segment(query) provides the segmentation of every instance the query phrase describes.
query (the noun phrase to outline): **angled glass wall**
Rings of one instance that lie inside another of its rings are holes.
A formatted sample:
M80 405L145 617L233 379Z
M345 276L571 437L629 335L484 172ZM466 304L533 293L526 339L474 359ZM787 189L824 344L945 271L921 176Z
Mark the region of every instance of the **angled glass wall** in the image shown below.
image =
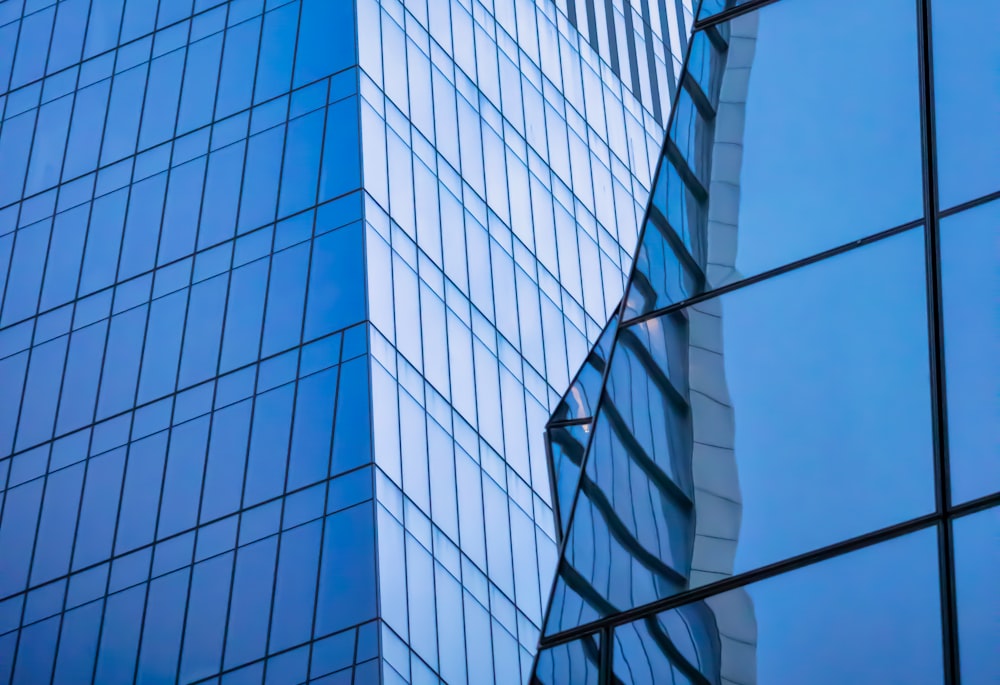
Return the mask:
M560 560L532 678L535 683L692 683L849 682L986 683L1000 676L986 652L1000 637L1000 626L988 616L999 595L987 576L1000 494L997 476L1000 381L991 350L1000 342L996 313L1000 186L997 135L981 114L993 91L983 86L1000 64L1000 53L967 20L996 24L1000 16L988 2L785 0L701 5L624 301L547 426L560 531ZM961 45L975 44L972 64Z
M6 0L0 11L0 683L139 682L513 682L527 678L542 623L544 593L557 557L544 435L544 424L622 293L695 8L690 0L608 6L599 26L552 0L335 0Z

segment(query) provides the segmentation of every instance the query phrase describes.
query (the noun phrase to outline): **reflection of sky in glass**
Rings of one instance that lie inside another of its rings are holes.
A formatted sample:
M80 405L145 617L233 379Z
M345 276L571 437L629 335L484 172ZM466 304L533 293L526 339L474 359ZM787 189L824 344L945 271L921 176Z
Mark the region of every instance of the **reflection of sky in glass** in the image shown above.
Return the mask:
M947 208L1000 189L1000 64L1000 42L997 38L997 28L1000 24L1000 4L995 0L938 0L932 3L933 17L935 122L938 145L938 180L941 208Z
M920 135L915 10L912 0L840 0L836 2L797 0L762 8L747 100L740 196L739 245L736 268L745 275L751 275L922 216Z
M735 451L743 500L743 517L735 568L739 572L920 515L933 509L933 477L930 428L922 231L917 229L722 297L726 374L735 411Z
M996 263L1000 252L1000 202L994 202L945 219L941 223L941 243L949 438L953 499L959 503L995 492L1000 486L1000 357L997 352L1000 341L1000 269Z
M963 683L1000 683L1000 660L997 656L997 643L1000 632L1000 587L996 580L996 573L1000 565L1000 506L958 519L954 522L954 535L958 615L959 649Z
M753 603L758 627L757 656L757 681L760 685L787 684L818 685L877 684L935 685L942 682L941 644L936 545L936 537L931 529L842 556L747 587Z

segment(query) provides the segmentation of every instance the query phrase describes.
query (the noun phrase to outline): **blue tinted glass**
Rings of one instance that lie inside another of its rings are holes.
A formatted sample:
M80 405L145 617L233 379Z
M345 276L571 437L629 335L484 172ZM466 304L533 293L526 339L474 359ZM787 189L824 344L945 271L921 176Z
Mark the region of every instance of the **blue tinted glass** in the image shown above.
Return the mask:
M629 289L628 317L680 300L699 288L703 276L712 287L739 280L922 216L922 181L915 7L907 0L893 0L876 4L855 0L833 4L820 0L775 3L730 21L717 30L729 46L725 51L704 32L695 36L697 67L678 103L638 261L639 274ZM853 86L849 97L829 87L829 83L847 80Z
M996 644L998 631L997 618L1000 614L1000 594L994 575L1000 563L1000 508L994 508L957 519L953 522L955 555L956 588L958 609L959 652L963 683L990 683L1000 681L1000 664L996 657Z
M569 643L543 650L539 652L532 680L532 685L595 685L599 682L600 662L600 635L594 634Z
M933 13L932 36L933 43L935 114L940 202L942 209L1000 190L1000 166L995 162L1000 156L1000 131L996 125L995 113L1000 109L1000 91L995 86L996 73L1000 66L1000 45L991 34L991 28L1000 24L1000 5L990 0L935 0L932 4Z
M617 681L630 685L707 682L813 683L823 685L850 682L901 682L930 685L944 682L936 546L934 530L926 530L718 595L615 629L613 670ZM849 578L864 578L864 582L844 582Z
M933 473L922 230L917 229L621 330L581 484L547 632L552 633L618 609L626 609L925 514L934 509Z
M994 202L945 219L941 223L941 261L944 310L944 328L952 495L956 504L1000 490L1000 360L996 354L1000 333L1000 318L996 314L1000 296L1000 271L997 267L997 257L1000 252L1000 202Z

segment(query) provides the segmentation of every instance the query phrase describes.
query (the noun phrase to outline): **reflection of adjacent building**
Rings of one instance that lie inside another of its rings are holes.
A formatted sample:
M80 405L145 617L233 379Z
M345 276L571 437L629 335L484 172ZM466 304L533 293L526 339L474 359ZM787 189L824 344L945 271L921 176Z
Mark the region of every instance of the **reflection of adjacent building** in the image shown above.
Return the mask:
M640 683L685 682L707 685L755 685L756 622L750 597L741 589L661 613L648 606L659 600L733 575L742 508L734 450L735 422L725 375L721 312L718 300L708 300L683 309L657 311L734 276L744 100L756 35L755 14L731 22L727 36L712 28L696 38L675 112L634 273L623 306L625 326L613 317L547 427L559 529L565 539L542 646L568 636L576 639L540 651L534 677L538 683ZM631 620L610 628L607 619L625 613Z

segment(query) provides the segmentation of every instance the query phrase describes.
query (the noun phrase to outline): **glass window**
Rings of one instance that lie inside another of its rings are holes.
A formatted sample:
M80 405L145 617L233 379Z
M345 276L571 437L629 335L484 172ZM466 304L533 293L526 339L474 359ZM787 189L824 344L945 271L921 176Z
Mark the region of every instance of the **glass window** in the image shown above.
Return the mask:
M729 46L721 53L705 32L697 35L692 49L697 61L674 121L654 194L654 222L646 229L639 262L640 274L632 288L647 286L655 292L629 296L630 318L694 293L687 274L695 264L713 287L751 276L922 217L921 141L915 7L910 0L824 2L820 0L776 3L735 19L717 29ZM851 83L850 91L830 87L830 83Z
M941 257L944 337L946 369L948 430L951 464L952 498L958 503L1000 491L1000 358L997 353L1000 336L1000 271L996 266L1000 250L1000 202L993 202L945 219L941 223Z
M600 634L594 634L572 642L543 650L538 655L532 685L596 685L599 681L600 647Z
M615 629L613 669L616 681L629 685L678 682L777 683L805 683L829 685L851 682L933 685L944 682L941 648L940 607L935 534L926 530L737 589Z
M917 229L651 320L621 329L583 476L547 630L549 634L589 620L788 558L934 511L934 488L926 318L923 230Z
M1000 661L997 657L998 618L1000 614L1000 590L996 581L996 571L1000 564L1000 506L957 519L953 523L957 602L958 610L959 656L963 683L1000 683Z
M1000 190L1000 129L997 125L997 113L1000 109L1000 90L997 86L997 74L1000 69L1000 41L996 40L994 28L1000 24L1000 4L989 0L936 0L932 2L933 18L932 32L934 73L935 117L938 158L940 205L945 208Z

